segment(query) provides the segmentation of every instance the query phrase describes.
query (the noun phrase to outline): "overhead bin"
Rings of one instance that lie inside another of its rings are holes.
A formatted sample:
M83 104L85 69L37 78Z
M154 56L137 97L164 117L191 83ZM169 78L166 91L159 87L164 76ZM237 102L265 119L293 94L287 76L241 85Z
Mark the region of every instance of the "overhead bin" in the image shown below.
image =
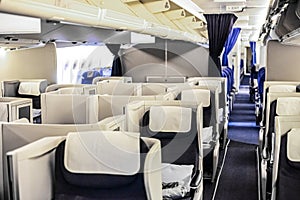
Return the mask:
M142 32L143 33L144 33L157 36L164 38L167 38L169 34L170 30L171 29L167 26L162 25L153 23L148 23L146 27Z
M106 9L102 9L101 12L101 16L99 20L97 25L99 26L114 27L114 28L128 30L142 32L147 26L147 22L143 19L118 12L111 10ZM100 8L99 11L100 13Z
M100 7L77 1L63 1L21 0L0 0L0 11L4 12L36 17L44 19L81 25L102 28L108 28L126 30L153 35L167 39L172 39L185 40L193 42L200 42L207 39L201 37L200 32L193 32L189 33L197 36L193 37L186 37L184 32L190 32L188 29L174 28L175 24L166 25L158 20L154 22L138 15L130 14L123 12L105 8L105 4ZM203 22L198 20L200 16L186 16L185 9L175 9L175 11L170 10L171 5L171 1L167 0L163 0L161 1L151 1L141 4L149 13L154 18L161 15L165 16L166 21L172 21L166 16L169 16L173 19L180 20L184 20L184 18L195 19L194 28L202 28ZM122 2L127 4L136 3L134 0L121 0Z
M53 5L39 2L35 1L13 0L6 0L2 1L1 0L0 9L9 12L13 11L19 14L28 15L49 19L69 22L81 24L88 25L95 27L105 27L128 30L137 31L142 31L146 26L146 21L143 19L111 10L103 9L93 6L73 1L66 2L62 5Z
M276 36L282 43L299 45L300 43L300 14L299 16L300 10L300 1L290 1L276 0L278 1L274 1L273 7L271 8L269 12L270 14L267 19L268 22L264 25L265 30L261 33L262 35L266 32L265 38L269 35L274 36L274 31L276 35Z

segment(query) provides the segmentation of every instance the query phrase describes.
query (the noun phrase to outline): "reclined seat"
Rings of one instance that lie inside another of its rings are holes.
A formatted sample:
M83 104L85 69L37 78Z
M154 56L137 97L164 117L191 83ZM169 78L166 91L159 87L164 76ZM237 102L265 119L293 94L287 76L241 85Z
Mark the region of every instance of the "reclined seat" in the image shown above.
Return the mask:
M185 168L188 172L190 168L190 173L186 173L186 175L178 179L174 178L175 174L181 174L179 173L170 173L171 177L165 177L164 170L162 174L164 185L172 185L173 182L179 183L180 188L184 188L184 190L177 191L169 191L170 187L163 190L164 198L169 199L199 199L202 194L202 155L201 124L197 124L197 119L201 119L201 108L197 109L186 106L181 106L179 101L159 102L150 102L135 102L127 105L126 111L129 128L130 129L134 128L131 120L138 120L141 136L158 139L161 141L162 149L162 153L163 171L165 166L171 164L173 168ZM135 116L139 114L139 118Z
M16 199L37 199L72 200L76 199L89 200L101 199L110 200L131 200L135 199L144 200L151 200L162 199L161 178L161 160L160 143L158 140L146 138L140 138L138 133L103 131L91 131L89 132L77 132L69 133L66 138L60 137L45 138L13 151L7 153L9 161L13 165L10 169L19 169L19 171L12 171L10 175L13 177L12 194ZM50 163L52 157L55 157L54 165L55 173L54 183L49 182L53 166L44 166ZM38 171L42 175L31 182L27 180L27 185L19 184L27 178L34 175ZM28 155L26 163L22 162L24 156ZM32 166L31 168L25 167L26 164ZM57 151L51 151L54 147ZM44 173L51 173L48 176ZM54 194L50 194L53 189ZM47 163L42 164L43 160ZM55 154L55 156L48 155Z

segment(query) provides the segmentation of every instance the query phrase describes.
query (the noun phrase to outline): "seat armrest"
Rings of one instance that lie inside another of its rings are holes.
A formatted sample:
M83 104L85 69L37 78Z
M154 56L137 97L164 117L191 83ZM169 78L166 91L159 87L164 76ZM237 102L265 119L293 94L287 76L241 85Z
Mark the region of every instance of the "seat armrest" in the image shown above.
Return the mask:
M190 188L195 189L197 189L199 187L202 180L203 179L202 172L201 170L197 170L193 178L192 179L190 186Z

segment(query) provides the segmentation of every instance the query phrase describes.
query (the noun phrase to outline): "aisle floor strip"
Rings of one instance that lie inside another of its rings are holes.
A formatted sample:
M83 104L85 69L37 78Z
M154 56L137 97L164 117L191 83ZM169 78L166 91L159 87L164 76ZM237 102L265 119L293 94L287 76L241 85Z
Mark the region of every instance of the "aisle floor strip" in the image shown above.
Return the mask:
M216 182L214 192L212 198L212 200L214 200L214 198L215 198L218 187L219 182L221 174L222 174L223 167L224 167L227 154L228 148L230 141L229 139L226 145L224 153L223 160L218 176Z

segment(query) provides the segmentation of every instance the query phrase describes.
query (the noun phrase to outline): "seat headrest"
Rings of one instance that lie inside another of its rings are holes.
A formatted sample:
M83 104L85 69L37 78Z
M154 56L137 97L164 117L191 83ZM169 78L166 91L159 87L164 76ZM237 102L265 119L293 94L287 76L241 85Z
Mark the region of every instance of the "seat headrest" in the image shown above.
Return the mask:
M287 158L291 161L296 162L300 162L300 129L298 128L293 128L289 133L288 131L287 138Z
M32 95L36 96L40 95L40 82L36 81L31 81L33 82L20 82L19 89L18 88L18 93L24 95Z
M296 86L294 85L271 85L269 88L269 92L296 92Z
M187 132L191 130L192 110L192 108L188 108L176 106L153 106L150 108L149 123L149 129L154 132Z
M181 96L181 101L186 102L190 102L195 103L197 104L202 103L203 107L208 107L210 104L210 92L209 90L199 89L191 89L189 90L183 90Z
M284 115L289 115L287 116L294 115L300 115L300 98L298 97L281 97L277 99L277 102L276 113L281 116Z
M139 172L140 166L140 144L139 133L104 131L89 131L85 132L72 132L67 135L66 140L64 162L65 168L71 172L76 173L110 174L115 175L133 175Z

